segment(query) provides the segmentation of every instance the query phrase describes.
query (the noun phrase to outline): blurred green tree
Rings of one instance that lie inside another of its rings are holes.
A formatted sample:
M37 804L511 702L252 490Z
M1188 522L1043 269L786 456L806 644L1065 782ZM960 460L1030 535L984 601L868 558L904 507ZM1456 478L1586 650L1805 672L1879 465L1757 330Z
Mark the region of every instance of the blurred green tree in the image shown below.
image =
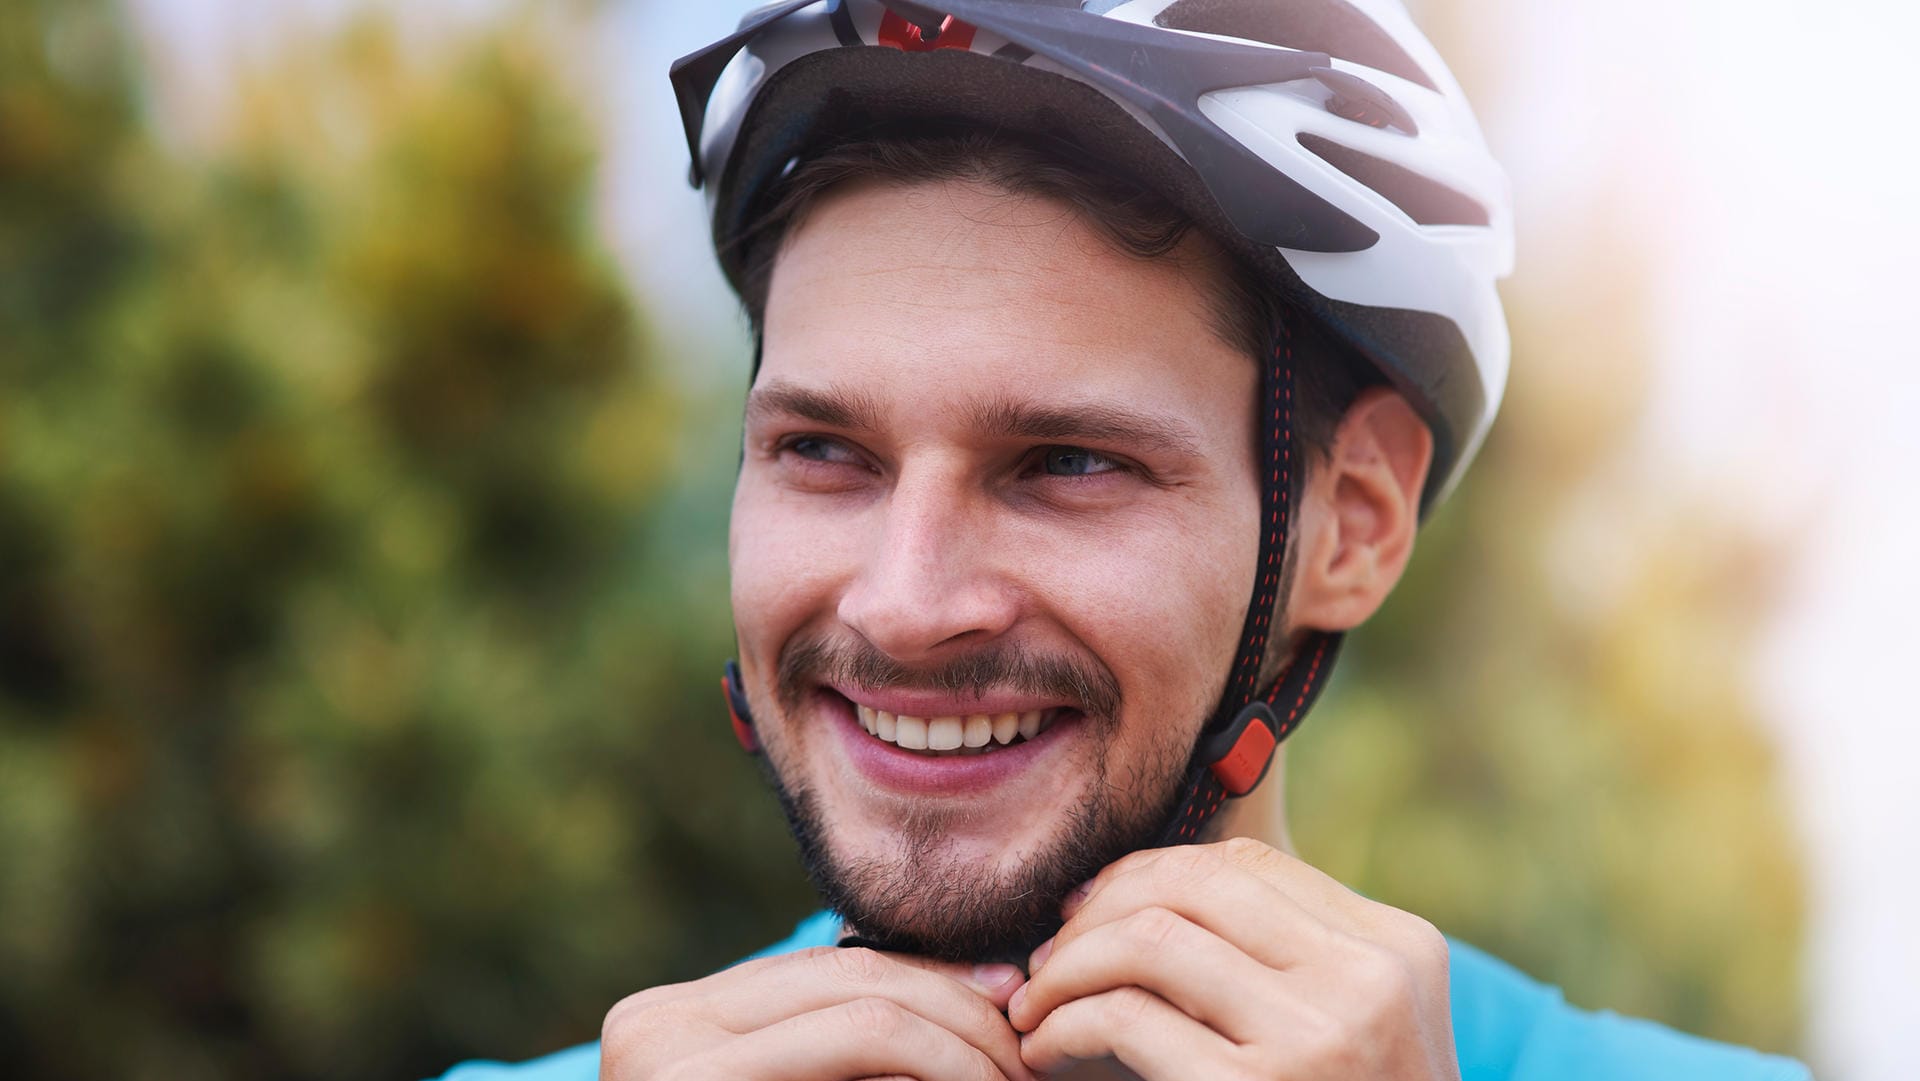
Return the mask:
M567 28L529 17L414 53L375 20L247 79L230 136L206 159L165 154L141 125L137 68L112 5L5 0L0 9L0 341L0 851L0 1060L40 1077L380 1077L434 1073L475 1052L525 1056L591 1037L618 996L749 951L806 902L777 814L715 715L711 674L726 651L723 494L735 453L715 407L675 387L591 228L592 135L539 42Z

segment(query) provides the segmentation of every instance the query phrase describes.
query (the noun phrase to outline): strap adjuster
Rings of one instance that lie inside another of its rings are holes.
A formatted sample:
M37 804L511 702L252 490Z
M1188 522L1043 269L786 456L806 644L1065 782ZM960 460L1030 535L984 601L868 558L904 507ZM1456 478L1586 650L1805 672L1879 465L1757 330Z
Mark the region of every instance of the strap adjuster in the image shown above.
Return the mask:
M741 683L739 670L735 661L729 659L725 665L722 686L733 731L744 750L751 754L759 754L760 747L753 727L751 714Z
M1230 725L1204 739L1199 746L1199 760L1208 767L1230 796L1239 797L1251 792L1263 779L1270 767L1279 739L1280 726L1267 702L1256 700L1240 710Z

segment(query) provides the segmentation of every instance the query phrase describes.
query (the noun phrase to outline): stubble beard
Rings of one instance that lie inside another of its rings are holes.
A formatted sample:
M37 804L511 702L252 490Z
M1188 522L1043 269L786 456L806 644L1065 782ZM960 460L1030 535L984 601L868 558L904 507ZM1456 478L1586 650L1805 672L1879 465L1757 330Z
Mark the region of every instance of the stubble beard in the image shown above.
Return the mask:
M1188 759L1188 747L1167 742L1152 748L1146 763L1117 778L1108 759L1108 736L1117 724L1117 686L1099 704L1115 712L1083 719L1095 731L1089 742L1094 750L1084 797L1064 812L1043 811L1059 820L1054 832L1038 849L1009 866L960 859L944 850L950 824L960 812L925 807L896 820L897 849L884 855L851 856L835 846L833 828L815 793L804 785L789 784L776 763L776 747L761 759L796 841L804 867L826 905L845 920L859 937L887 949L941 960L974 963L1001 961L1024 965L1031 951L1061 928L1060 908L1070 892L1122 856L1157 843L1176 808ZM820 665L873 662L810 643L782 658L779 695L792 717L799 711L801 674ZM967 674L974 680L1007 673L1015 685L1032 683L1026 658L968 660ZM1074 673L1084 686L1093 673ZM893 681L863 680L880 686Z
M807 788L788 788L770 766L768 771L809 877L827 907L842 917L858 936L885 949L956 962L1012 962L1024 966L1031 951L1061 928L1060 908L1072 890L1127 853L1153 845L1170 816L1180 777L1176 769L1157 786L1165 792L1158 800L1141 799L1135 786L1109 787L1100 771L1079 805L1058 816L1061 824L1043 847L1008 867L987 866L943 852L950 812L912 813L897 823L898 848L890 854L849 857L837 852L817 799Z

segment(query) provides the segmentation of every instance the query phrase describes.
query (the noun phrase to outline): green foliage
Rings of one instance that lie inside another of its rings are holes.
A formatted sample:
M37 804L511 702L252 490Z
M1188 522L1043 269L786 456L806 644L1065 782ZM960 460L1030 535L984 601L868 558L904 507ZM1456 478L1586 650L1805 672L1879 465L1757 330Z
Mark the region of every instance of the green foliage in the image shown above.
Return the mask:
M209 162L170 161L140 128L118 30L103 7L9 3L0 13L0 133L4 368L0 375L0 965L0 1058L36 1077L385 1077L432 1073L475 1052L522 1057L593 1037L606 1006L637 987L692 975L763 943L807 903L775 810L718 721L711 679L727 645L721 500L735 453L716 409L673 386L589 227L590 135L525 33L501 32L427 60L407 56L374 24L258 80L232 145ZM54 62L75 36L114 61L72 72Z

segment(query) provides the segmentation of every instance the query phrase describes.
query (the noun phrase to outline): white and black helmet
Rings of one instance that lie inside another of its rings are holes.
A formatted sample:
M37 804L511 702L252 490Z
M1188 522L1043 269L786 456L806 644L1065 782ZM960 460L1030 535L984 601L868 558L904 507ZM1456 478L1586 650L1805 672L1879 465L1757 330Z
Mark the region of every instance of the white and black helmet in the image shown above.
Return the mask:
M798 155L831 139L836 124L933 115L1010 130L1062 135L1128 167L1269 279L1275 290L1374 367L1420 411L1435 435L1435 462L1425 495L1429 507L1449 491L1471 461L1497 409L1508 371L1509 337L1495 283L1512 269L1513 229L1509 187L1458 84L1398 0L944 0L935 5L879 0L788 0L750 12L735 34L674 64L673 77L693 157L693 179L705 189L722 266L737 287L741 281L736 238Z
M786 0L749 13L736 33L673 64L672 74L693 159L692 182L705 188L719 261L736 289L745 287L747 237L795 163L864 131L935 121L1053 139L1085 149L1160 194L1261 275L1276 297L1408 398L1433 431L1435 460L1422 499L1428 510L1455 485L1488 431L1506 383L1510 342L1495 282L1511 270L1514 237L1508 187L1455 80L1397 0L938 0L936 5L889 0ZM1292 319L1282 316L1262 378L1262 540L1245 624L1221 701L1199 734L1179 799L1160 834L1162 843L1192 842L1227 798L1251 791L1323 687L1343 637L1334 631L1307 632L1278 677L1262 675L1292 511ZM758 746L736 669L725 682L737 734L750 751Z

